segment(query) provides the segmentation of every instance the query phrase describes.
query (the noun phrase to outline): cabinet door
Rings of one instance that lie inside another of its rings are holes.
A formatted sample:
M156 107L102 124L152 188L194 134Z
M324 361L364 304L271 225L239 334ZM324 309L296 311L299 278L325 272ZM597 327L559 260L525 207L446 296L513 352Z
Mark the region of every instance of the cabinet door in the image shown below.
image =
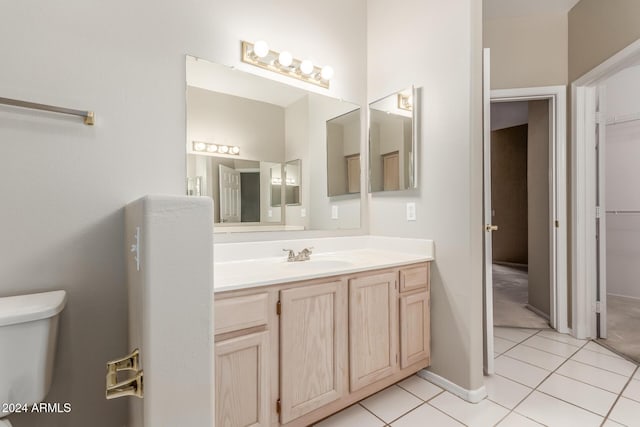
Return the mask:
M346 392L347 324L346 286L342 280L314 285L308 285L281 291L280 346L281 424L286 423L342 397Z
M397 309L398 302L397 295L397 273L389 272L350 280L349 288L350 388L352 392L393 374L397 369L398 316Z
M269 380L269 337L268 332L260 332L215 343L215 354L216 388L215 392L216 402L216 426L223 427L268 426L270 417L269 396L270 391Z
M400 300L400 343L401 349L400 353L401 367L403 369L415 363L430 357L430 328L429 293L426 290L406 295L401 295Z

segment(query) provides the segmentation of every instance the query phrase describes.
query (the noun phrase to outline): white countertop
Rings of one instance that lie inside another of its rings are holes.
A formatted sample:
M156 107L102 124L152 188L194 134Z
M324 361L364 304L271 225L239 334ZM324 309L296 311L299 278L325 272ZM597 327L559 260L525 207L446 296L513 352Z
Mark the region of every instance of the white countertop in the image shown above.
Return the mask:
M433 241L424 239L405 239L369 236L347 237L264 242L223 244L214 245L214 273L214 291L218 292L264 286L345 274L404 265L434 260ZM279 256L272 256L284 249L293 249L297 251L310 246L316 247L309 261L295 262L287 262L285 253ZM255 257L259 250L270 256ZM242 253L252 257L243 259Z

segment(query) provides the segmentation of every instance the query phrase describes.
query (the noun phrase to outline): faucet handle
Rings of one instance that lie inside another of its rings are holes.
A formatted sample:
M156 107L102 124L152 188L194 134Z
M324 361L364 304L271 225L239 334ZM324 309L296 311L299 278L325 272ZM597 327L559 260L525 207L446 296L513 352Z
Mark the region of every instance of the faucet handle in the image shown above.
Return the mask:
M288 252L288 259L291 260L295 258L295 252L291 249L282 249L283 252Z
M312 250L315 248L312 246L304 249L305 250L309 253L312 253Z

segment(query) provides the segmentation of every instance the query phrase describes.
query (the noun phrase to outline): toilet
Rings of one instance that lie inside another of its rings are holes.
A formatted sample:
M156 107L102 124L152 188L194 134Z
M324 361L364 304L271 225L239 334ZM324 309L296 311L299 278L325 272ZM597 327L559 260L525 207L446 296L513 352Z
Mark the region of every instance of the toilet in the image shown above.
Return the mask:
M43 401L49 390L52 378L59 316L66 303L66 292L61 290L49 292L0 298L0 404L7 403L8 407L0 409L0 427L10 427L11 423L5 418L15 411L10 404L30 405Z

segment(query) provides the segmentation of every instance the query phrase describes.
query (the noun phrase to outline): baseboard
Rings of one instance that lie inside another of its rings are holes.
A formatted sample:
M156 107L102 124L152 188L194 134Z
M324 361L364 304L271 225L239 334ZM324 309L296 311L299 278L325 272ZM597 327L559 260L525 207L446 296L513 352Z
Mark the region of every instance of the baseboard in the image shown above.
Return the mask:
M526 304L525 307L526 308L531 311L540 316L541 317L545 318L546 320L550 320L550 316L535 307L531 306L530 304Z
M417 373L418 376L435 384L468 402L473 403L478 403L487 397L487 392L485 387L483 384L480 388L473 390L469 390L462 387L428 370L424 369Z
M626 298L638 301L640 298L632 296L618 294L612 293L608 293L606 294L612 296L617 297Z

